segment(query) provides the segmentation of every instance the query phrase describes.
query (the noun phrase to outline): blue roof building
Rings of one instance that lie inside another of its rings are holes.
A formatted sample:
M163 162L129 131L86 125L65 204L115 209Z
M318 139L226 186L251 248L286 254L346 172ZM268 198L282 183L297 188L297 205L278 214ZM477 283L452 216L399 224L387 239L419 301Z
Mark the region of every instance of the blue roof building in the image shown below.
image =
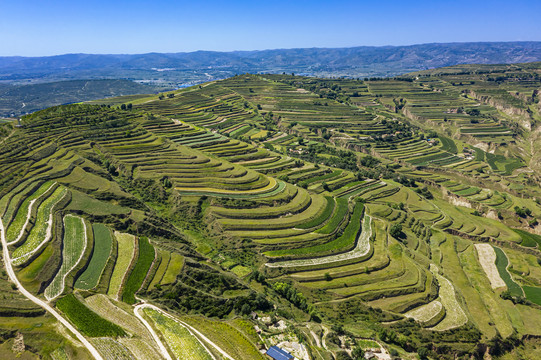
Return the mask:
M275 360L290 360L294 358L291 354L284 350L276 346L272 346L267 350L266 355Z

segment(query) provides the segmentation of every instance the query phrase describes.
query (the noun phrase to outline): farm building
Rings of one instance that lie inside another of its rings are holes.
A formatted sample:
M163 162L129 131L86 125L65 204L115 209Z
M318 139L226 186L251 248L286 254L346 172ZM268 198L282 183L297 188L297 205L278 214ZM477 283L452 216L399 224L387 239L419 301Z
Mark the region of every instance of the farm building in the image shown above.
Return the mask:
M277 346L272 346L267 350L266 354L270 359L279 360L289 360L294 358L291 354Z

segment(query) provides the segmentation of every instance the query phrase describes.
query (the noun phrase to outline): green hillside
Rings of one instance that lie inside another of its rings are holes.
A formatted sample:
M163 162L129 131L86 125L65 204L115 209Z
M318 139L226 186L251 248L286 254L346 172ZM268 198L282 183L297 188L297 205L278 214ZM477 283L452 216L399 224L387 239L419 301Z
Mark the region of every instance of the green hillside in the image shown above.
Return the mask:
M425 353L430 359L482 359L486 350L495 359L530 355L541 332L541 310L538 293L541 288L541 254L536 241L540 205L538 131L541 119L539 96L541 66L536 64L500 66L462 66L382 79L324 79L287 75L242 75L160 95L115 98L97 102L54 107L22 117L21 127L3 126L0 153L0 212L6 245L3 255L25 289L53 306L103 358L171 358L264 359L259 350L281 343L299 359L358 359L363 350L379 347L392 355L414 360ZM52 312L24 299L5 270L0 286L6 289L0 300L1 330L8 345L20 330L30 351L48 358L91 358L91 354L58 331Z

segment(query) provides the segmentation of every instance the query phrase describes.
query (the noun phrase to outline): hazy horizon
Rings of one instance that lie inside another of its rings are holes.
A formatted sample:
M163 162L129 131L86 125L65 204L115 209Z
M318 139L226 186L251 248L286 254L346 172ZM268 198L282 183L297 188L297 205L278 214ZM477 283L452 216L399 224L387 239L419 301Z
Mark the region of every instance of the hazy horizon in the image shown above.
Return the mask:
M363 46L403 46L432 43L540 41L541 25L537 17L541 10L541 2L533 0L517 0L510 5L509 1L471 2L461 0L446 4L425 0L404 2L389 0L375 4L348 0L333 4L322 1L308 1L260 3L237 1L225 3L215 0L195 3L183 1L157 4L149 1L121 1L109 2L98 0L81 3L62 0L49 2L31 0L23 3L7 2L0 5L3 14L15 14L3 19L0 28L2 43L0 56L49 56L78 53L93 54L123 54L170 53L202 51L215 51L219 52L306 48L343 48Z
M79 52L72 52L47 55L35 55L31 56L19 55L0 55L0 57L27 57L31 58L63 56L68 55L82 55L127 56L137 55L158 54L178 54L185 53L208 52L224 53L247 52L259 52L279 50L313 49L336 49L359 48L367 47L368 48L403 47L410 47L435 44L433 45L442 44L440 45L455 44L494 43L541 43L541 40L527 40L525 41L471 41L439 42L417 43L398 45L386 44L388 45L358 45L335 47L328 46L324 47L315 46L309 47L272 48L258 49L244 49L224 50L224 51L208 49L199 49L191 51L161 52L152 51L135 53L101 53Z

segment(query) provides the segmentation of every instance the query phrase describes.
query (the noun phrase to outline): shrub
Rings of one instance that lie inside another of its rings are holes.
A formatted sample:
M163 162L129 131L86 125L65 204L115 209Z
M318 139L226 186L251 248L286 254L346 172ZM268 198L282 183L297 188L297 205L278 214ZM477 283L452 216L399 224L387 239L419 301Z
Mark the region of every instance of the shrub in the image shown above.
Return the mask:
M356 347L352 350L351 355L354 360L359 360L364 359L364 350L360 347Z
M352 359L346 351L339 351L336 355L336 359L339 360L350 360Z
M433 199L433 194L429 191L427 187L422 187L424 188L419 188L414 191L421 195L425 197L425 198L429 200Z
M277 282L273 284L273 289L282 296L292 303L297 307L302 310L307 311L311 310L311 305L307 303L307 300L303 293L297 291L290 283L281 282Z
M423 360L427 359L429 352L427 348L422 347L418 349L418 354L420 359Z
M519 216L523 218L528 217L526 216L531 216L532 213L530 209L525 207L523 207L515 206L514 209L515 213Z

